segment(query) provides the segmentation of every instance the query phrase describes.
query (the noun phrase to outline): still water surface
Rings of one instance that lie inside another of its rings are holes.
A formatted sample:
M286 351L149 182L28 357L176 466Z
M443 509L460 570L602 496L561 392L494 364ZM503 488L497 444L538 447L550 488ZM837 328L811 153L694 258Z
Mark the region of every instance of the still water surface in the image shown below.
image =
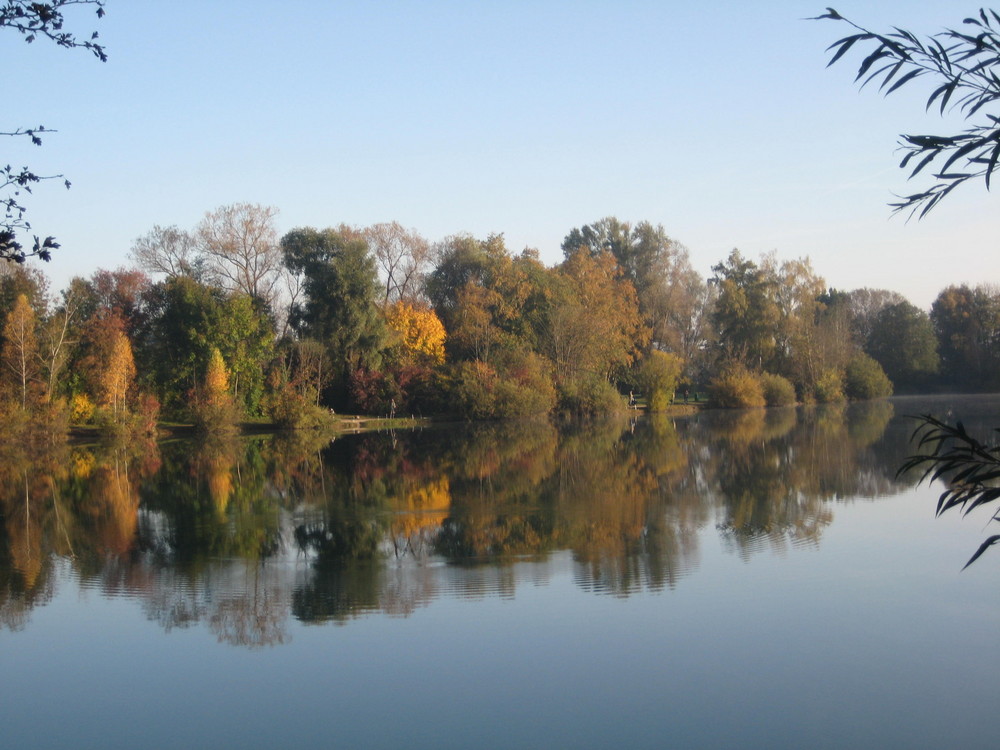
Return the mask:
M990 530L986 515L933 517L938 488L894 475L909 450L910 413L952 414L985 437L1000 420L1000 398L958 397L821 408L702 413L692 418L609 421L558 429L544 423L440 428L346 437L326 445L295 437L36 450L7 445L0 466L0 745L13 748L475 748L922 748L995 746L1000 654L999 554L988 553L964 573L960 568Z

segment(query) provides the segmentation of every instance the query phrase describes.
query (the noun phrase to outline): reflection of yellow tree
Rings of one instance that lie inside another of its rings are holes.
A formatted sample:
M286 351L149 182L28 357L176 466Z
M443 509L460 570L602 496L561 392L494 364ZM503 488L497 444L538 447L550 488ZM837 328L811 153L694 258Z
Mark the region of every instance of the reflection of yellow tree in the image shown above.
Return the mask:
M422 551L431 534L439 530L450 509L451 501L450 487L448 477L443 475L424 481L407 481L403 491L393 502L394 517L390 525L390 533L397 556L401 551L409 551L418 554Z
M78 559L89 559L94 555L99 562L109 557L120 558L135 547L139 512L139 487L142 480L156 473L160 466L159 449L154 441L119 439L92 448L74 447L66 461L68 482L65 490L72 509L72 515L78 523L72 538L72 552Z
M859 447L866 447L874 443L882 437L890 420L894 413L894 406L889 400L880 399L851 405L848 426L850 436L855 445Z
M203 457L202 464L205 473L208 492L214 508L219 518L224 518L233 489L233 479L232 475L234 463L231 454L222 451Z
M218 433L210 436L193 448L191 460L191 471L194 476L204 481L209 498L219 520L225 519L227 508L234 492L234 472L240 455L246 448L236 436L225 433Z
M67 526L71 522L57 490L59 481L66 477L67 452L65 439L50 435L28 435L7 435L0 439L0 516L3 520L0 536L0 549L6 547L12 574L6 571L0 577L0 623L13 628L23 627L32 606L52 596L51 553L53 544L64 551L68 537Z
M119 556L129 551L134 544L138 519L139 497L137 484L129 475L128 463L123 456L113 455L95 467L90 476L90 493L87 511L95 527L99 550L104 553Z
M43 559L41 518L37 508L32 514L33 506L37 503L32 499L28 476L26 472L23 476L24 485L22 502L10 502L5 509L5 514L9 548L13 565L23 578L25 588L30 590L34 587L40 573Z

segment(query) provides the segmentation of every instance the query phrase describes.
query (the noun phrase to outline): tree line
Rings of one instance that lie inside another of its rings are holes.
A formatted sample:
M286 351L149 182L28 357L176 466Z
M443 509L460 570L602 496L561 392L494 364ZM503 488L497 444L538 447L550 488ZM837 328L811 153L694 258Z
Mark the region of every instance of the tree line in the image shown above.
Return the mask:
M939 294L929 314L889 290L831 290L806 259L780 260L772 253L754 262L735 250L704 279L693 269L687 249L660 226L608 217L570 230L562 243L563 261L547 267L532 249L513 254L499 234L480 239L463 233L433 243L396 223L294 229L278 237L275 208L242 202L212 210L192 230L156 226L132 244L130 266L76 278L56 294L39 268L16 264L0 265L0 403L9 424L44 421L151 427L161 418L194 422L209 429L253 417L289 427L315 423L331 411L376 414L439 414L484 419L554 413L598 413L621 409L629 392L643 396L651 410L663 409L676 394L707 391L721 407L879 398L892 392L941 389L990 390L1000 386L1000 290L989 286L950 286Z

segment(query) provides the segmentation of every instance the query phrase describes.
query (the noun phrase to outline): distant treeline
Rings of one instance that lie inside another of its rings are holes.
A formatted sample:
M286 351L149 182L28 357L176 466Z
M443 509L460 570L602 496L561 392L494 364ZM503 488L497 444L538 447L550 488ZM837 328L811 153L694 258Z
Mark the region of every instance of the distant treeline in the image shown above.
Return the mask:
M708 392L719 406L743 406L872 398L899 391L1000 389L1000 291L990 286L950 287L941 292L928 315L891 290L829 290L806 259L780 260L772 253L752 262L735 250L705 280L692 268L687 250L657 225L624 222L612 217L573 229L564 237L562 263L547 268L532 249L512 254L499 234L482 239L460 234L432 243L395 223L366 227L298 228L279 238L274 228L275 208L236 203L211 212L191 231L156 226L132 245L133 267L99 271L55 294L37 266L0 264L0 317L2 321L0 407L9 423L47 421L150 427L159 419L190 420L209 428L243 418L263 418L285 426L306 425L332 410L373 414L444 414L482 419L566 412L593 413L621 409L631 391L653 409L663 408L677 392Z

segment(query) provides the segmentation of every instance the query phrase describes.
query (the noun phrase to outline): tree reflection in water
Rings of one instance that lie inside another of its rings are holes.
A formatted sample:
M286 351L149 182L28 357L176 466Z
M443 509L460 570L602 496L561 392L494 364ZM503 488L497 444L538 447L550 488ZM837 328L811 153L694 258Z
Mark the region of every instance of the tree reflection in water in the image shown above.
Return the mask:
M517 562L568 556L574 579L585 590L621 596L672 588L698 567L699 535L715 527L735 553L747 558L760 548L819 543L841 499L886 495L902 487L893 477L902 447L882 439L894 411L889 402L849 406L705 413L675 422L664 417L601 420L556 427L547 422L461 426L355 436L329 442L311 434L140 445L72 446L50 442L45 448L4 443L1 463L0 616L7 628L25 627L31 608L50 600L60 573L98 584L103 592L140 598L148 617L166 629L204 623L224 642L255 648L287 642L288 620L344 622L373 611L404 617L441 596L512 595L524 570ZM549 575L537 566L530 575Z

